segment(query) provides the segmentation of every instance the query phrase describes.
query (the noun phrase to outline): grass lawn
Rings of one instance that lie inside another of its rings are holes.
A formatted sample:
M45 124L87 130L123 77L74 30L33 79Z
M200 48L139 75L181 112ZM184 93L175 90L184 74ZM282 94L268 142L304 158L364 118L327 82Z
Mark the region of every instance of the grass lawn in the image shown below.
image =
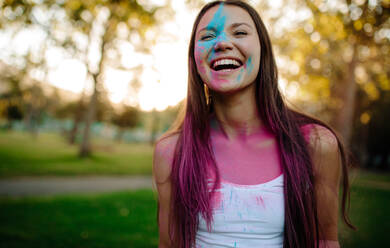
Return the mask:
M123 192L97 195L44 197L14 199L8 198L0 198L0 247L14 248L23 247L35 248L80 247L86 248L91 247L124 248L124 247L135 248L157 247L158 241L158 232L156 224L156 204L154 193L150 190L141 190L134 192Z
M140 247L157 247L158 237L156 222L156 196L152 190L140 190L139 191L83 196L66 196L23 198L18 199L6 198L0 198L0 247L30 248L37 247L43 248L48 247L81 247L85 248L94 247L120 248L127 247L135 248ZM351 220L359 231L353 231L340 224L340 242L343 248L359 248L388 247L389 242L387 234L390 227L390 217L388 209L390 205L390 190L380 190L368 187L354 186L351 192Z
M156 196L152 190L141 190L137 191L90 195L72 195L49 197L36 197L18 198L4 197L0 199L0 247L41 247L64 247L68 248L77 247L105 247L109 248L122 247L157 247L158 239L158 233L156 223ZM0 132L0 177L52 175L111 175L116 174L151 175L152 163L152 146L145 144L117 144L110 141L94 140L95 152L91 158L81 159L77 157L78 147L68 145L60 136L53 134L40 134L35 141L29 134L20 132ZM340 242L343 248L356 248L389 247L387 232L390 228L390 213L388 209L390 205L390 175L356 170L351 173L351 219L358 231L349 230L340 222Z
M352 223L356 226L358 230L354 231L345 227L345 225L340 224L340 235L341 247L350 248L358 248L389 247L390 243L388 233L390 229L390 214L389 210L390 202L390 190L376 189L368 187L364 187L359 184L359 186L353 186L351 190L351 208L350 215Z
M83 159L78 158L78 146L72 146L67 144L63 137L56 134L52 134L42 133L38 135L37 139L33 139L30 134L22 132L7 132L1 131L0 136L0 177L28 176L47 175L56 175L60 176L71 175L102 175L123 174L151 175L152 171L152 159L153 147L148 144L120 144L112 141L98 140L93 140L94 152L92 157Z

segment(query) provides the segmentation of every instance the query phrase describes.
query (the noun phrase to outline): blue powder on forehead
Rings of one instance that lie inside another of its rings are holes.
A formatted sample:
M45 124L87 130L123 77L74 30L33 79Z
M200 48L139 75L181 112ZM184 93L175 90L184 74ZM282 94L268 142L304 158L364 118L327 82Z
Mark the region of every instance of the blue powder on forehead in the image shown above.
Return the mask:
M207 26L207 29L215 29L218 34L222 32L223 32L226 21L226 14L225 16L223 9L224 5L225 4L221 3L217 11L214 15L212 20L211 20Z
M207 26L207 29L215 30L217 37L217 38L211 41L209 45L211 47L215 46L216 43L222 41L226 41L227 39L226 33L224 31L225 26L227 17L223 9L225 4L221 3L218 9L214 15L212 20L211 20ZM212 58L213 58L215 53L214 49L213 49L208 60L210 62Z
M215 46L216 42L221 41L227 40L226 33L225 35L224 29L226 21L226 16L223 10L224 3L221 3L218 9L211 20L206 27L206 29L210 30L214 30L216 33L216 39L214 39L206 41L202 41L203 44L199 47L203 50L201 51L207 50ZM215 51L211 51L212 55L213 58L214 52Z

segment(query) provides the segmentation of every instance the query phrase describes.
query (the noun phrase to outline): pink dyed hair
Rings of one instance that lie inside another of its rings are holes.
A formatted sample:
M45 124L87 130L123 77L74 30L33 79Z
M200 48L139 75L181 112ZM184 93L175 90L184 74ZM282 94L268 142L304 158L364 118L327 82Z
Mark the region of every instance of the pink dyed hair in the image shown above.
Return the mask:
M266 29L258 13L250 6L244 2L236 0L228 0L224 1L214 1L204 6L198 15L193 26L189 50L189 72L187 97L184 112L180 115L170 131L163 138L175 133L180 133L176 146L170 179L172 183L172 206L173 210L170 216L169 232L172 244L176 247L193 247L198 226L198 213L202 214L207 223L208 228L211 228L212 214L210 199L212 195L208 192L207 179L212 172L216 179L212 192L218 187L220 180L219 174L210 144L210 130L209 121L213 111L212 103L207 105L202 81L196 67L194 57L194 46L196 29L203 15L212 7L221 4L238 6L247 11L254 21L260 39L261 53L259 72L255 81L256 87L256 101L258 113L266 128L276 136L284 173L285 220L284 243L284 248L307 248L318 247L319 227L314 189L314 183L313 166L306 142L300 130L301 126L311 123L320 125L328 129L336 136L341 157L343 171L342 182L343 187L342 200L342 213L344 222L350 227L355 228L349 221L346 209L347 202L349 207L348 158L343 145L333 129L321 121L287 107L278 89L278 75L270 40Z

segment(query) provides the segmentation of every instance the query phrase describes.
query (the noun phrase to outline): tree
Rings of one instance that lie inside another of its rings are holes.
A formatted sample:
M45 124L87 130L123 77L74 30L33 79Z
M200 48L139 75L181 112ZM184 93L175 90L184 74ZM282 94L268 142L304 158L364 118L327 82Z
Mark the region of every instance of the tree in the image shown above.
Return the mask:
M307 9L312 13L311 18L305 20L295 29L290 31L275 39L277 47L289 66L282 70L282 75L290 82L299 86L299 97L295 100L305 107L305 102L309 103L311 111L331 122L334 127L341 133L346 143L350 143L354 123L359 120L356 98L357 93L361 90L366 94L367 98L375 98L379 96L378 92L388 88L387 84L380 81L387 82L389 77L389 67L383 66L390 63L388 56L382 56L383 52L390 50L389 38L384 34L389 25L389 4L384 1L373 2L361 1L350 1L342 2L334 8L326 2L320 1L305 1Z
M8 128L12 128L12 120L19 120L23 119L24 113L23 90L20 83L23 76L20 71L16 69L1 63L0 66L0 82L2 86L0 94L0 112L1 116L6 118L8 122L7 125Z
M155 10L146 10L136 1L115 0L117 1L93 1L89 2L83 1L65 1L64 6L69 16L74 24L80 27L79 31L87 35L90 44L94 43L94 29L100 26L101 30L98 44L100 57L99 61L95 67L89 62L88 71L92 78L94 84L93 91L90 102L88 106L85 118L85 127L83 135L83 140L80 149L80 156L84 157L90 155L90 127L95 117L96 108L99 92L101 88L105 68L109 59L108 56L109 51L114 51L118 40L118 34L120 25L127 27L130 32L137 32L143 35L148 27L154 24L153 14ZM137 24L133 23L137 20Z
M120 142L126 129L135 127L138 123L140 114L139 113L139 109L135 107L129 106L125 106L122 111L114 116L112 120L113 124L114 124L119 127L119 130L116 137L117 141Z
M82 118L86 109L86 104L83 96L81 96L78 101L76 101L70 102L65 104L56 111L55 116L60 119L71 119L73 120L72 124L72 128L68 131L65 131L69 144L75 144L77 135L79 130L79 126L82 120Z
M144 6L140 4L135 0L103 0L87 1L73 0L57 1L53 0L49 1L44 1L38 4L28 1L17 1L9 0L4 3L4 7L7 8L8 16L0 20L0 25L4 26L10 23L17 23L24 28L29 25L38 25L47 31L48 38L64 48L67 52L77 58L85 64L88 72L88 79L93 82L93 88L85 115L84 119L85 125L82 142L80 149L80 156L84 157L89 155L91 151L90 142L90 127L95 119L96 115L96 111L99 94L104 91L102 84L104 77L104 72L111 66L120 66L118 63L120 55L118 50L122 41L129 40L131 41L133 36L145 37L147 30L155 24L154 12L158 9L152 6ZM35 17L35 11L42 11L47 14L48 19L43 21ZM146 52L149 44L146 40L135 47ZM98 54L96 59L91 58L91 54ZM86 45L77 41L80 40L86 41ZM60 30L66 30L65 33Z

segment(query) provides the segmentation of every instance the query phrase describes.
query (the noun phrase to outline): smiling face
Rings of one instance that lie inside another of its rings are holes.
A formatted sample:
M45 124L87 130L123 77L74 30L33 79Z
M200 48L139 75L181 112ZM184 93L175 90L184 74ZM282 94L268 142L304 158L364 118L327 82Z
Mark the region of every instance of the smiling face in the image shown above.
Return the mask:
M242 89L254 82L259 70L261 48L257 31L254 23L250 15L243 9L237 6L220 4L209 9L201 19L197 27L195 39L195 48L194 55L198 72L204 82L211 90L219 92L230 92Z

